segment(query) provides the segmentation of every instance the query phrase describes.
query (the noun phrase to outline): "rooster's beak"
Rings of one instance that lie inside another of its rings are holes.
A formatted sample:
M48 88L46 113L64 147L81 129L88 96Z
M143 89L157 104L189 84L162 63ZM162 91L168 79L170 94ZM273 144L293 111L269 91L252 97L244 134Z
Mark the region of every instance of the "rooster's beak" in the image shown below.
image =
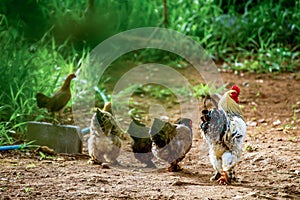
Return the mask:
M230 90L226 92L227 94L236 93L238 92L234 90Z

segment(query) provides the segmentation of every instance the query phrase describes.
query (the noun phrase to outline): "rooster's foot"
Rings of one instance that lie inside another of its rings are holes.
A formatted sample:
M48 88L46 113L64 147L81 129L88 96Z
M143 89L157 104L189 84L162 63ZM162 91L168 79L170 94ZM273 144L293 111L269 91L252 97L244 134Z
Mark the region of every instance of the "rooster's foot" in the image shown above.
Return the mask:
M172 165L168 168L169 173L170 172L178 172L183 170L183 169L180 165L176 164Z
M95 164L99 165L102 165L102 162L96 160L91 158L92 159L89 159L87 163L90 164L97 165Z
M210 181L217 181L221 176L222 175L218 172L216 172L215 175L210 178Z
M103 169L110 169L110 167L108 163L102 163L101 166Z
M229 185L230 184L230 180L227 173L224 171L220 174L222 175L220 177L217 181L218 183L224 185Z

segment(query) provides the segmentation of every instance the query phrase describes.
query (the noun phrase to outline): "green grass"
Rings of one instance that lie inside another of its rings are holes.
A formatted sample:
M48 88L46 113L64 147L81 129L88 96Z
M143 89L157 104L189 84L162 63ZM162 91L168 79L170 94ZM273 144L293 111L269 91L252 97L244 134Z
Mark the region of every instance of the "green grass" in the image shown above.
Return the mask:
M43 92L47 95L51 94L59 87L65 76L79 68L82 61L96 45L107 38L119 32L135 28L154 26L166 27L180 32L190 37L205 48L208 54L216 61L223 64L225 69L257 73L292 72L299 69L300 19L299 11L300 7L300 0L290 2L282 0L271 1L263 0L259 1L215 0L210 1L202 0L167 0L168 16L169 23L165 25L163 15L164 9L162 1L109 0L105 1L95 0L95 7L88 8L88 0L71 1L67 0L55 0L51 1L43 0L2 0L0 4L0 42L1 46L0 63L0 145L11 144L21 141L26 126L26 122L30 120L39 120L47 116L47 111L37 109L35 98L36 92ZM157 50L146 49L132 52L119 59L120 62L136 64L150 62L157 62L169 65L175 68L182 68L186 67L184 60L178 56L171 53ZM172 98L173 92L159 86L142 86L141 91L157 99ZM216 88L204 84L194 85L195 95L200 98L208 93L222 92L222 88ZM119 77L108 73L100 84L100 89L109 94L106 82L114 81ZM124 71L120 69L115 75ZM184 93L184 88L179 91L175 91Z
M38 120L47 116L46 110L39 110L36 105L35 94L38 92L42 92L48 95L52 94L60 85L67 74L74 71L76 61L75 57L79 55L74 54L73 58L71 52L66 60L61 52L65 49L69 47L65 44L56 45L54 38L46 33L39 41L33 42L27 42L20 33L10 27L5 20L2 20L1 29L1 37L0 41L2 45L1 53L0 74L1 72L0 83L0 145L9 144L23 140L25 130L27 121L34 120Z

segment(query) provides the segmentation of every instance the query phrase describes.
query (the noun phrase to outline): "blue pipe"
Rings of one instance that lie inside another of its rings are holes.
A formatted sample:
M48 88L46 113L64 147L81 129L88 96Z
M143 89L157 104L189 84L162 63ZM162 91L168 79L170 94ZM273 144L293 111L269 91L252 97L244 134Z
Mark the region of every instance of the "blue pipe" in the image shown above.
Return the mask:
M108 101L109 102L105 94L96 86L95 85L94 90L98 93L99 93L104 102L105 105ZM87 128L83 128L81 131L82 134L84 135L90 132L90 127L85 127Z
M0 146L0 151L13 150L22 148L26 147L26 144L21 144L23 145L16 145L4 146Z
M104 102L105 105L108 101L109 102L105 94L96 86L95 85L94 90L98 93L99 93Z
M90 132L90 127L85 127L87 128L83 128L81 131L82 135L84 135Z

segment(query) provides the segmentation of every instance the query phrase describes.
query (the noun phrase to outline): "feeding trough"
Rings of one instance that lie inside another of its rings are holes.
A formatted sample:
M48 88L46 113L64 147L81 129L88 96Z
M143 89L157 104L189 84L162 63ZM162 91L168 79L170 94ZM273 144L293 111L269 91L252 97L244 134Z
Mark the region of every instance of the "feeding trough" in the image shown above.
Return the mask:
M38 145L47 146L55 150L56 153L68 153L73 154L82 153L82 132L78 126L68 125L54 125L50 123L41 122L37 122L31 121L33 122L28 122L27 128L27 132L26 137L28 141L34 141L33 145L34 144Z

